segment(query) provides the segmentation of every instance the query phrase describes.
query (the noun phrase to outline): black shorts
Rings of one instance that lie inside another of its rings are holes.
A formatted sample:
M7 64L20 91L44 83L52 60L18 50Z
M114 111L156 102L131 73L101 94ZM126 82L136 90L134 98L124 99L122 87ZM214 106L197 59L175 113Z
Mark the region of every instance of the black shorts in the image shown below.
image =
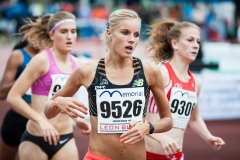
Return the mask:
M36 136L32 135L26 131L25 131L22 137L21 142L28 141L29 141L40 147L44 153L45 152L48 156L48 159L51 159L57 152L59 150L70 140L74 137L72 133L61 135L60 134L60 139L57 145L51 145L47 142L45 142L43 137L41 136Z
M5 116L5 118L4 118L1 130L1 136L3 141L8 145L12 147L16 147L19 146L21 138L23 134L26 129L26 126L28 119L17 113L11 109L10 109Z

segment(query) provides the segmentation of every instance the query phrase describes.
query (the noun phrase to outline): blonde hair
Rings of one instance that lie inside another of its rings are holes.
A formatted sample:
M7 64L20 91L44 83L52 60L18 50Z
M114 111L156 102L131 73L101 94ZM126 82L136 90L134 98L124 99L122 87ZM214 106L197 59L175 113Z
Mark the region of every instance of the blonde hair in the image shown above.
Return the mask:
M150 26L150 29L149 33L150 35L147 47L148 47L148 51L153 51L153 53L152 57L156 63L164 61L169 60L173 57L173 49L171 44L171 40L173 39L178 40L181 34L181 30L187 28L197 28L200 32L200 29L196 24L188 22L178 22L171 20L164 20Z
M107 24L107 30L113 31L120 22L125 19L130 18L137 18L141 23L141 20L139 16L135 11L128 9L121 9L117 10L112 13L111 13L109 17L106 26ZM108 38L107 39L106 31L104 31L100 36L100 40L101 40L108 46L109 46L109 42L110 42Z
M50 38L48 33L56 23L62 20L67 19L71 19L75 20L76 19L74 15L71 13L63 11L61 11L54 14L47 14L39 18L35 21L30 20L32 19L27 19L27 23L21 27L19 31L21 35L22 33L23 35L23 39L27 39L30 44L35 48L37 48L40 50L41 50L52 47L53 46L53 42Z

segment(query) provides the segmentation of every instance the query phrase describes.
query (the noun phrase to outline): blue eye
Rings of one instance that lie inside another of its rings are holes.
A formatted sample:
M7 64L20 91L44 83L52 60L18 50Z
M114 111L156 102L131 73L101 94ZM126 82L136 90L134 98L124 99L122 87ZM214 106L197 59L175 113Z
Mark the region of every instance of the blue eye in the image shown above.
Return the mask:
M137 37L135 38L139 37L139 34L134 34L134 37Z
M127 35L129 33L127 31L123 31L122 33L123 35Z

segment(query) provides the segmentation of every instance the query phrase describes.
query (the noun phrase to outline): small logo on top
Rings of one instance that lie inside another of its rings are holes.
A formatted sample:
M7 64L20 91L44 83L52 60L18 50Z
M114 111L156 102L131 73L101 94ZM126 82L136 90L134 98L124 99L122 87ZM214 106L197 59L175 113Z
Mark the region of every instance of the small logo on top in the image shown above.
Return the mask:
M136 87L137 86L138 87L143 86L144 82L144 80L142 79L137 79L139 80L134 80L133 86L131 87Z

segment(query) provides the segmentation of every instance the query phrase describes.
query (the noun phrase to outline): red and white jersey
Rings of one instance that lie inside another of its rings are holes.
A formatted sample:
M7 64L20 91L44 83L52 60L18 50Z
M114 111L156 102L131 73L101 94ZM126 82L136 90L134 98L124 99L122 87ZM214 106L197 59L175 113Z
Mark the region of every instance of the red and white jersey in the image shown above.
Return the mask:
M194 107L197 101L196 84L192 73L189 70L188 72L190 76L190 80L188 82L184 82L180 81L174 72L169 62L162 64L167 68L169 75L170 79L169 83L165 88L164 90L170 105L170 109L172 114L174 125L174 127L185 129L188 123L192 110ZM152 97L149 102L148 108L148 112L153 113L158 113L158 111L154 98Z

